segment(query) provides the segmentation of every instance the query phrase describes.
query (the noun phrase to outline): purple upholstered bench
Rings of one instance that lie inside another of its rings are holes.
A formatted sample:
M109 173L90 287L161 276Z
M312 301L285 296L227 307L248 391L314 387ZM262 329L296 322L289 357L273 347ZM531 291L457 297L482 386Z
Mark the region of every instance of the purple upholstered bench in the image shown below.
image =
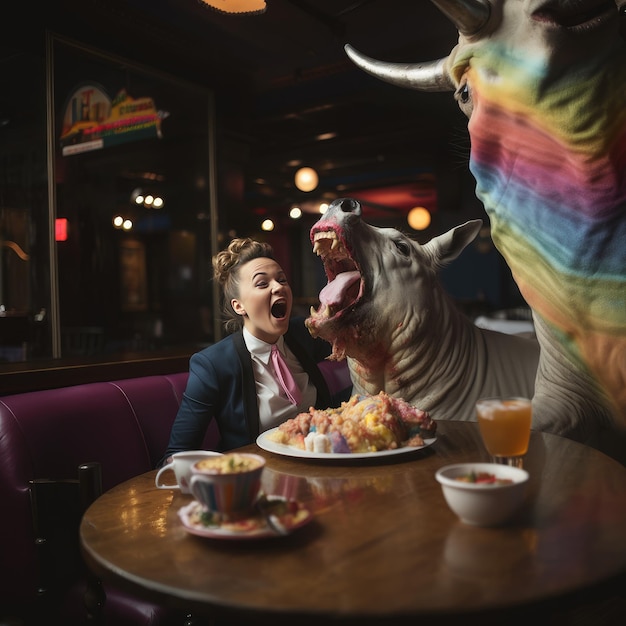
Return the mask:
M59 481L77 479L79 465L94 462L100 463L103 491L134 476L153 469L166 448L171 427L179 406L188 376L187 372L181 373L88 384L0 397L0 500L2 511L0 518L0 619L17 616L26 624L31 623L28 615L41 599L41 546L36 544L32 499L32 481ZM151 625L171 623L169 611L105 586L105 623L119 625ZM73 604L65 601L61 618L64 624L72 624L86 614L81 595L70 590L67 595L76 599ZM215 448L219 434L215 428L210 430L205 441L206 448Z

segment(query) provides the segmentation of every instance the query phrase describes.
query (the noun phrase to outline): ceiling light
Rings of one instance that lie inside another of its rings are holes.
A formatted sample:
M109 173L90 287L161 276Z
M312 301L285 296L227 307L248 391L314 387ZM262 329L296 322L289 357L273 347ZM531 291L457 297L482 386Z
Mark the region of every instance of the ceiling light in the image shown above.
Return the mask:
M270 219L268 218L263 221L261 225L262 230L267 231L272 231L274 228L274 222Z
M219 12L230 14L252 14L265 12L266 8L266 4L264 0L201 0L202 3Z
M330 206L326 203L321 203L319 206L319 213L323 215L324 214L326 213L329 207Z
M331 139L336 137L338 133L334 132L325 132L327 133L323 133L316 136L316 140L318 140L322 141Z
M430 213L426 208L422 207L414 207L409 213L407 219L409 226L415 230L424 230L430 225L431 221L431 217Z
M144 201L144 195L141 188L135 188L131 193L131 202L132 202L139 205L143 203Z
M317 187L319 180L317 172L312 167L303 167L296 171L294 179L296 187L301 191L306 192L312 191Z
M289 214L292 219L299 219L302 215L302 210L298 207L292 207Z

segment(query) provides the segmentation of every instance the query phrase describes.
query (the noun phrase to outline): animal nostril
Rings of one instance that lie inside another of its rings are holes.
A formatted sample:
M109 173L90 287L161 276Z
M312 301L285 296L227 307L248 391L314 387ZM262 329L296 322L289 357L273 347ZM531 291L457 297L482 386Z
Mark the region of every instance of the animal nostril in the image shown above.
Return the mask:
M341 210L345 213L353 213L360 217L361 213L361 207L359 202L351 198L346 198L339 200Z

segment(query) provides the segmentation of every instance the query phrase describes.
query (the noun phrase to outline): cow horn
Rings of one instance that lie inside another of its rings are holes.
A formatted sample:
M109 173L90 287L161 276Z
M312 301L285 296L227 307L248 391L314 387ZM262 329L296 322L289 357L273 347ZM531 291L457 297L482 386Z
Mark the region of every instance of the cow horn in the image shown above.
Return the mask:
M362 70L386 82L400 86L425 91L438 92L454 90L454 86L445 69L446 57L436 61L420 64L389 63L376 60L366 56L356 50L347 43L344 48L349 58Z
M485 26L489 19L491 11L491 7L488 0L431 0L454 24L460 33L465 36L469 37L476 34Z

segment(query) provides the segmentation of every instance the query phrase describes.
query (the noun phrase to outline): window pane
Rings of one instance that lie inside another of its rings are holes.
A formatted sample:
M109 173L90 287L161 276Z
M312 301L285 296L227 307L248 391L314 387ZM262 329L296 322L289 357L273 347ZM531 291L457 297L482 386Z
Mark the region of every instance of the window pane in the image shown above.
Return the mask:
M196 347L213 341L213 320L210 276L211 240L211 202L209 148L211 121L210 93L201 88L59 41L54 50L56 218L66 220L67 238L57 243L60 328L62 356L145 351L184 346Z
M0 98L0 364L50 357L52 353L50 326L50 300L46 141L46 112L45 67L44 58L25 48L4 49L0 59L0 76L2 83Z

